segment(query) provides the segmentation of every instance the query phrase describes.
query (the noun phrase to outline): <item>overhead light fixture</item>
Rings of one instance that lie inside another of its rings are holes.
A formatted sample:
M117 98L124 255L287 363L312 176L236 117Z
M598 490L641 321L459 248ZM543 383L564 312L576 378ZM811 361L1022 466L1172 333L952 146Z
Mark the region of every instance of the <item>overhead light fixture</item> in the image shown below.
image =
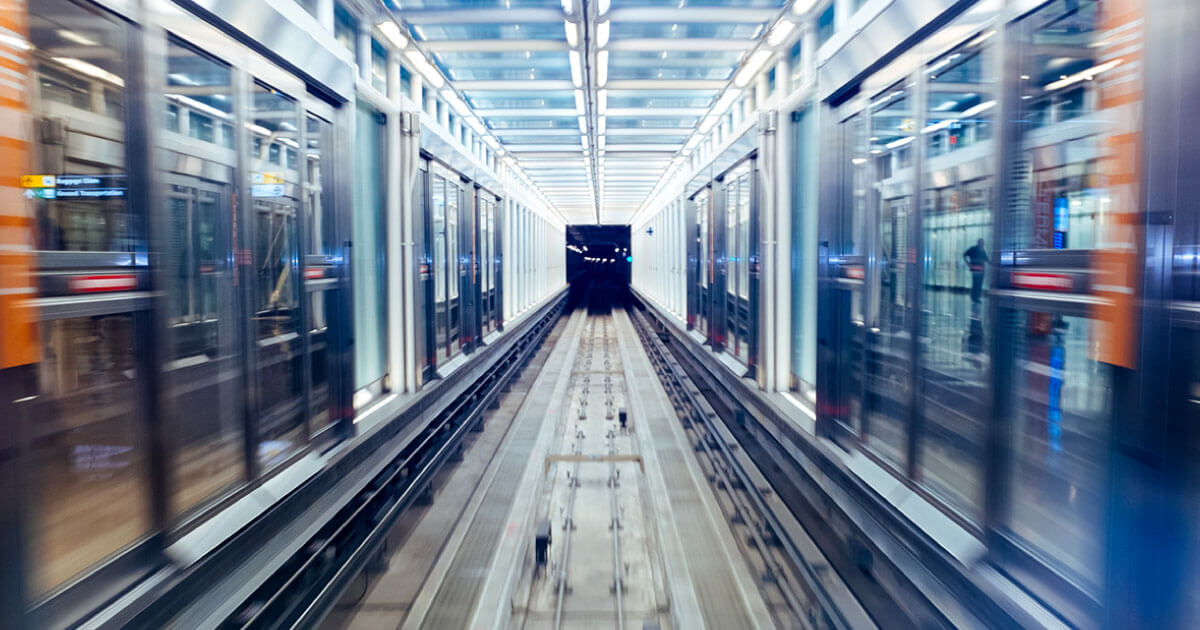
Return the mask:
M578 25L572 22L564 20L564 28L566 40L569 47L576 48L579 42L579 29Z
M119 87L123 87L126 84L122 78L100 67L88 62L72 57L52 57L53 61L82 74L108 82Z
M586 117L582 116L578 116L577 119L578 125L581 132L587 134L587 121Z
M440 88L444 85L445 81L440 73L424 56L418 49L413 49L406 52L405 56L421 76L435 88Z
M754 52L749 58L734 78L734 84L738 87L745 87L755 77L765 64L772 54L770 50L761 49Z
M596 28L597 38L597 46L601 48L607 45L610 35L611 21L605 21L599 23Z
M98 42L81 34L69 29L57 29L56 32L59 36L72 42L84 46L99 46Z
M569 58L571 69L571 73L573 85L577 88L582 87L582 73L580 53L576 50L571 50L569 53Z
M1119 58L1108 62L1094 66L1090 68L1069 76L1065 76L1060 79L1045 86L1044 91L1048 92L1055 91L1085 80L1092 80L1095 76L1112 69L1123 63L1123 59Z
M818 0L795 0L791 8L793 14L802 15L808 13L816 4Z
M589 145L588 140L588 136L586 135L581 135L581 144L584 149L588 149Z
M725 113L728 109L742 93L741 89L732 88L726 90L717 101L714 106L710 115L717 117Z
M464 117L467 125L478 135L482 136L487 133L486 127L476 118L472 116L473 117Z
M783 43L791 32L793 31L796 25L792 22L786 19L781 19L771 30L768 34L767 39L768 46L776 47Z
M597 15L601 16L605 15L608 11L610 7L610 0L599 0L597 4Z
M561 5L564 12L568 15L572 15L575 10L575 0L561 0Z
M606 114L607 104L607 89L602 89L598 91L597 98L597 111L598 115L603 116Z
M584 94L581 89L576 89L574 92L575 106L577 115L582 116L586 115L586 111Z
M378 29L395 48L402 49L408 45L408 39L400 30L399 26L393 21L387 20L376 25Z
M465 118L472 116L473 113L467 105L459 98L458 94L451 90L447 89L440 92L444 100L461 116Z
M491 148L495 151L499 149L499 143L493 136L487 135L483 135L483 141Z
M597 133L600 134L606 134L606 117L601 116L598 118Z
M603 151L606 146L606 136L600 135L597 139L597 148L602 152L599 154L603 155Z
M709 114L701 123L698 128L699 133L702 135L709 133L719 120L719 117Z
M603 50L597 53L597 79L596 83L598 87L603 87L606 85L608 74L608 65L609 51Z

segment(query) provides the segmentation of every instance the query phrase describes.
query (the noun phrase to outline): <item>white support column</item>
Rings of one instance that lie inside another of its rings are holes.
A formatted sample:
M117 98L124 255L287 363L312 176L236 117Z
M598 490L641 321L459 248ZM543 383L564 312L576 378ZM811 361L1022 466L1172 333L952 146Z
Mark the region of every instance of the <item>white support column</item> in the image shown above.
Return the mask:
M317 0L316 13L315 17L321 26L331 33L334 31L335 17L334 0Z
M387 70L387 98L399 108L402 94L401 90L400 67L397 51L393 50L389 52Z
M791 271L792 218L794 203L792 192L795 175L791 166L796 163L792 143L793 130L790 111L779 111L776 135L776 170L774 174L776 187L775 246L775 258L777 262L774 269L768 271L768 282L774 282L774 292L777 297L773 325L775 365L773 380L775 390L785 391L790 387L791 355L790 341L797 332L791 329L791 304L792 300L791 283Z
M423 84L423 79L419 73L410 73L410 87L409 98L420 107L424 107L423 96L422 98Z
M786 54L790 48L781 52L775 66L775 77L776 85L777 103L782 102L791 92L795 87L791 83L791 67L790 60Z
M404 187L402 148L403 137L401 116L397 110L387 114L386 137L385 229L388 255L385 256L387 297L388 363L393 390L409 390L410 369L406 369L407 341L412 339L406 328L405 305L405 292L403 255L404 231L404 214L401 201L404 197Z

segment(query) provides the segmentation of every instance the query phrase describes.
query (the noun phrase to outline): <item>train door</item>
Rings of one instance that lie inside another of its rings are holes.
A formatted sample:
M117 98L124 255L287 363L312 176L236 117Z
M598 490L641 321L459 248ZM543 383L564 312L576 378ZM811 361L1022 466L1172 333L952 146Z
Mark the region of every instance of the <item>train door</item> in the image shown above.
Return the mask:
M448 261L447 206L447 193L448 183L445 170L431 167L430 174L429 236L432 242L432 277L434 289L433 294L434 344L436 351L433 356L435 366L440 364L450 357L450 324L448 275L447 270ZM455 187L450 183L450 192L456 192Z
M432 190L439 183L431 173L429 160L421 158L414 193L414 231L420 241L417 249L418 263L418 298L421 302L415 312L422 314L421 321L417 323L418 355L422 362L422 383L427 382L435 377L439 354L438 333L439 320L436 263L438 249L434 236L434 216Z
M31 135L23 137L23 124L4 131L19 140L8 143L14 187L19 178L22 196L5 197L33 220L37 294L33 302L40 354L28 413L5 419L5 432L22 437L9 452L23 451L21 472L27 474L24 550L28 575L5 575L26 582L27 599L35 601L114 554L146 543L161 514L152 513L150 464L157 421L155 407L158 343L153 307L156 298L148 253L151 247L144 175L149 171L149 144L138 140L147 112L132 85L136 86L132 27L124 20L88 3L44 0L10 10L4 23L17 31L3 42L15 89L5 82L6 112L15 121L28 116ZM219 210L208 188L190 194L191 210L208 217ZM177 303L177 314L194 318L207 309L203 296L195 302ZM89 46L80 46L69 39L85 24ZM13 251L23 251L27 243L12 244ZM189 275L199 276L199 260Z
M460 227L460 210L463 206L464 197L459 177L451 172L445 177L445 201L444 205L445 237L445 272L447 325L446 330L446 359L459 354L462 348L463 320L463 291L465 271L461 260L462 238Z
M696 300L695 323L697 330L711 343L710 325L713 277L712 246L712 237L710 227L711 210L710 205L711 199L710 188L706 187L692 197L690 201L696 220L697 257L695 274L696 282Z
M462 308L460 344L464 352L472 352L480 335L479 291L478 246L478 236L477 232L481 192L479 188L464 180L461 189L462 200L460 218L460 248L458 264L462 291Z

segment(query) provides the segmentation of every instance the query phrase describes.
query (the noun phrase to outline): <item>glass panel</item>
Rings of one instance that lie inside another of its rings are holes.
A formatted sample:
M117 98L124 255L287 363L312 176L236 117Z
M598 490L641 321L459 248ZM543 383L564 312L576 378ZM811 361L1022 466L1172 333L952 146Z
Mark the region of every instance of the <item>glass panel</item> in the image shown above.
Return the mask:
M142 442L137 390L138 369L134 343L135 314L124 313L44 322L39 326L41 355L37 368L38 393L29 417L30 508L28 516L30 594L39 597L146 534L151 526L145 470L146 445ZM14 95L28 87L29 117L10 121L38 122L27 165L19 161L25 149L10 145L12 187L18 175L37 174L57 176L52 187L37 188L29 207L37 222L37 248L43 250L129 251L145 249L138 223L126 204L124 99L126 27L97 12L64 0L46 0L28 4L29 43L10 33L8 47L30 50L28 64L18 56L6 57L7 90ZM25 3L9 9L9 23L25 24ZM5 135L27 137L24 131Z
M726 263L726 280L725 295L721 299L725 300L725 309L726 349L736 355L739 340L737 322L737 291L739 275L737 215L737 208L739 192L739 181L733 177L733 181L726 184L723 212L725 223L725 235L724 252Z
M1021 180L1028 181L1033 192L1033 203L1013 215L1016 248L1068 249L1095 248L1097 227L1104 221L1103 216L1112 211L1111 199L1103 184L1100 165L1108 123L1103 117L1081 117L1095 112L1099 100L1097 76L1117 68L1121 60L1100 64L1099 2L1092 0L1069 2L1057 0L1023 22L1025 43L1021 60L1022 117L1028 124L1019 126L1023 159L1017 166Z
M698 225L698 242L699 258L698 281L699 285L697 326L700 331L707 335L709 320L709 307L710 261L711 247L709 227L709 196L707 189L695 197L694 202Z
M1108 365L1091 360L1089 346L1096 337L1095 322L1082 318L1035 313L1021 313L1012 321L1022 342L1017 351L1016 402L1018 414L1014 448L1015 462L1011 484L1013 495L1011 530L1074 574L1082 576L1090 583L1099 586L1102 577L1106 451L1110 430L1112 379Z
M383 115L365 106L358 106L356 118L355 161L352 264L354 285L353 299L355 304L355 390L360 389L382 378L386 372L387 311L385 263L386 259L384 191L384 151L385 123Z
M441 175L433 175L432 205L433 215L434 269L436 332L436 338L439 360L448 358L448 333L447 284L449 276L447 269L446 230L446 181Z
M911 316L907 291L909 250L908 233L912 199L912 143L915 131L915 118L909 85L898 85L872 102L870 150L875 166L873 189L877 219L872 223L878 231L874 241L875 265L868 289L869 309L867 314L864 419L867 444L894 465L904 466L907 440L907 421L911 388L911 355L908 323Z
M819 16L817 20L817 45L819 46L829 40L835 32L835 13L836 1L828 6Z
M35 201L38 230L38 250L132 251L137 247L134 218L126 202L124 98L124 29L99 14L63 0L51 0L37 5L30 14L31 78L37 98L32 99L35 115L42 125L33 146L32 173L59 176L55 187L41 189Z
M249 155L254 269L252 331L256 341L256 377L259 393L257 414L258 428L257 456L261 467L267 469L279 463L305 443L303 401L301 325L299 318L299 283L295 280L300 249L296 229L300 179L298 170L283 168L271 156L284 146L298 148L299 114L295 100L257 81L252 88Z
M170 361L164 371L169 439L173 439L171 469L173 480L172 515L179 515L245 480L240 350L234 308L236 301L232 283L230 195L234 157L232 151L211 151L193 141L199 139L220 147L232 146L231 68L174 39L168 42L166 101L188 115L177 132L188 138L169 138L169 147L194 148L193 154L181 155L164 163L199 165L206 178L180 173L166 174L166 218L168 225L165 260L168 276L167 291ZM223 130L218 136L197 137L196 119L206 120L206 128Z
M335 241L333 191L333 168L327 161L333 145L333 125L329 122L309 114L306 118L306 167L304 208L307 215L305 221L309 231L307 252L311 254L326 254L335 251ZM337 297L338 291L317 291L310 294L309 330L310 338L310 416L313 434L331 421L328 370L330 359L328 321L327 313L334 310L333 302Z
M817 179L817 161L814 155L817 149L816 115L811 107L800 111L794 125L796 154L793 166L793 194L795 201L792 207L791 280L791 354L792 388L813 393L816 383L816 337L817 263L816 240L811 236L818 233L818 218L815 187Z
M387 84L388 50L379 42L372 38L371 41L371 83L374 88L380 92L386 94L387 90Z
M29 536L31 540L34 593L42 594L142 536L149 530L148 489L143 472L146 450L138 426L133 314L119 314L44 322L42 326L42 356L38 368L41 410L33 414L31 459L36 472Z
M340 3L335 6L335 16L334 31L335 39L354 55L356 52L356 45L358 30L358 22Z
M925 99L928 119L922 133L928 156L924 161L922 230L924 243L921 342L923 358L924 427L918 477L973 519L982 519L984 450L987 433L990 363L986 331L992 330L982 301L984 280L989 261L987 241L991 236L994 145L990 140L996 83L991 71L993 48L980 43L957 48L928 66L925 71L930 88Z

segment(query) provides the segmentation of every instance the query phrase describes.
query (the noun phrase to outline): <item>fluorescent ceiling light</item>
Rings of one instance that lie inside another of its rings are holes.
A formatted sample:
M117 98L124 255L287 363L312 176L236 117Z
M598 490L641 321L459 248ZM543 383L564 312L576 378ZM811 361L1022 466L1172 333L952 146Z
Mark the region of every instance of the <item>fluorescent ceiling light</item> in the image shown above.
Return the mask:
M583 86L580 53L576 50L571 50L569 53L569 58L573 85L578 88Z
M385 36L392 45L398 49L402 49L407 46L408 40L400 30L398 25L394 21L389 20L378 23L377 27L381 33Z
M788 36L794 29L796 25L792 22L786 19L781 19L768 34L767 39L768 46L774 47L778 46L784 42Z
M82 74L108 82L121 87L125 85L124 80L120 77L91 63L72 57L52 57L53 61Z
M578 25L572 22L564 20L564 28L566 40L570 48L577 48L579 41L579 29Z
M711 116L718 117L726 112L731 105L735 102L742 92L740 89L733 88L725 90L712 109Z
M599 0L597 4L598 11L598 15L602 16L607 13L610 7L610 0Z
M598 118L598 122L597 133L600 134L606 134L606 117L602 116Z
M755 77L765 64L771 55L771 51L760 49L753 53L734 78L734 82L737 87L745 87Z
M1123 58L1119 58L1093 67L1070 76L1066 76L1059 80L1049 84L1044 88L1046 92L1055 91L1085 80L1092 80L1095 76L1118 66L1123 62Z
M602 116L606 114L607 106L607 89L602 89L598 91L597 100L597 113Z
M588 136L586 135L581 135L581 145L582 145L585 150L589 147L588 140Z
M419 74L435 88L441 88L444 84L444 79L440 73L424 56L419 50L413 49L406 52L405 55L414 68Z
M579 116L577 119L578 125L581 133L587 133L587 119L583 116Z
M488 135L484 135L483 140L486 144L494 150L499 149L499 142L492 136Z
M482 136L486 133L486 129L482 123L477 118L471 117L466 117L465 120L467 125L478 135Z
M574 90L575 106L577 115L582 116L586 115L586 109L585 105L584 94L581 89Z
M597 38L597 46L601 48L607 45L610 35L611 21L605 21L599 23L596 28Z
M574 14L575 8L575 0L561 0L561 5L564 12L568 15Z
M598 87L603 87L606 85L608 73L608 63L609 53L607 50L603 50L597 53L597 81L596 83Z
M700 124L698 130L701 135L708 134L718 122L719 118L710 114Z
M56 32L59 36L72 42L84 46L98 46L99 43L81 34L69 29L57 29Z
M803 15L811 10L817 2L817 0L795 0L791 9L794 14Z
M459 97L456 93L448 89L440 92L443 98L457 113L465 118L473 115L469 107Z

